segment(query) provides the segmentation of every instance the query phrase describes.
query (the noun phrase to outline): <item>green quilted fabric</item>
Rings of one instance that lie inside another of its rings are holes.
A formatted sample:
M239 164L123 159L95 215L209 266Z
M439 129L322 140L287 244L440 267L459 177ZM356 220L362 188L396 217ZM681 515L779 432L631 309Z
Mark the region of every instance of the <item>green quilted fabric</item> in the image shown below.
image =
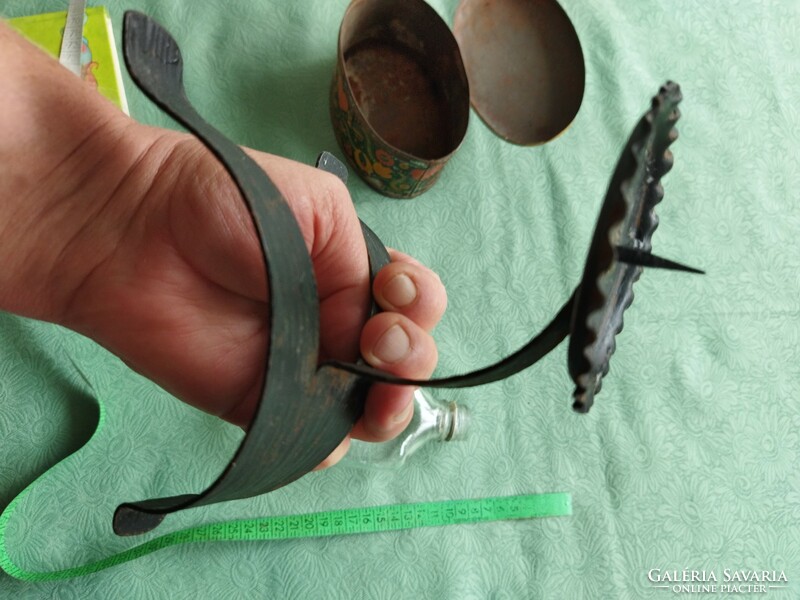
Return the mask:
M387 244L411 253L439 272L449 291L449 309L435 333L440 352L439 375L456 374L488 363L516 349L551 319L578 281L599 206L622 145L661 83L671 78L684 92L674 168L666 177L654 252L707 270L705 277L648 270L638 284L602 392L589 415L573 414L564 343L536 366L499 384L440 394L470 406L473 416L467 441L431 447L397 472L370 471L341 464L266 496L188 511L165 522L166 531L224 520L375 505L559 491L572 493L573 515L565 518L487 523L333 538L179 545L84 578L33 584L0 573L0 598L149 599L315 598L382 599L661 598L701 594L675 592L670 578L713 573L719 584L741 570L784 573L755 597L800 598L800 132L800 4L795 0L714 3L690 1L562 0L580 38L586 62L586 93L572 128L556 140L536 149L512 146L496 138L473 113L466 139L432 191L412 201L381 198L353 176L349 186L360 216ZM102 558L139 542L113 536L108 517L118 502L203 488L225 466L241 435L235 428L180 404L87 340L54 326L0 314L0 509L53 466L19 502L5 532L9 554L28 570L50 571ZM136 8L157 18L179 40L186 63L186 89L200 113L241 144L311 163L323 148L339 153L328 117L328 92L345 0L192 2L148 0L106 1L119 43L123 10ZM143 123L176 126L142 95L124 74L131 114ZM66 9L66 0L4 0L0 16L9 17ZM458 0L429 0L449 24ZM750 597L716 590L703 597Z

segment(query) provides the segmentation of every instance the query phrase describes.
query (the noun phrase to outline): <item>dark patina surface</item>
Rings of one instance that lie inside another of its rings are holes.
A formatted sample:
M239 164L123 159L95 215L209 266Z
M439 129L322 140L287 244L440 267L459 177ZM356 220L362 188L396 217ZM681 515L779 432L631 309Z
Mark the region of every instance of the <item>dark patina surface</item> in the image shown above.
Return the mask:
M574 409L585 413L599 389L615 346L613 339L622 326L622 314L632 300L632 285L645 265L690 270L650 254L651 236L658 222L652 208L664 196L659 179L673 164L667 147L677 136L674 127L680 95L678 85L669 82L661 89L625 146L602 207L580 284L550 323L524 347L496 364L462 375L429 380L411 380L394 377L365 365L334 362L319 364L319 303L311 262L298 224L285 200L264 171L237 146L202 119L187 99L182 82L182 56L175 40L156 22L141 13L129 12L125 14L123 47L126 64L137 85L156 103L199 138L228 170L249 210L257 230L266 268L270 302L268 359L260 403L240 447L223 473L204 492L123 504L115 511L114 532L127 536L155 529L167 514L182 509L262 494L286 485L313 469L343 440L362 413L365 393L372 381L436 387L468 387L500 380L531 366L570 335L569 370L576 384ZM389 260L384 246L371 230L362 223L372 276ZM322 153L317 165L344 178L347 169L330 154Z

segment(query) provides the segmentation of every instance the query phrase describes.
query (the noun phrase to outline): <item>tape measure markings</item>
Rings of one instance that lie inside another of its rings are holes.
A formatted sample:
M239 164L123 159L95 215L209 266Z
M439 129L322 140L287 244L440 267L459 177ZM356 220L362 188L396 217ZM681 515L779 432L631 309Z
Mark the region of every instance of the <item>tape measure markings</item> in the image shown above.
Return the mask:
M135 559L168 547L188 543L219 541L235 541L280 540L393 531L407 529L493 521L571 515L571 496L567 492L478 499L390 505L364 508L346 509L305 514L238 520L189 528L164 535L114 555L85 565L52 572L31 572L20 568L12 562L4 546L0 547L0 565L10 576L27 581L45 581L77 577L97 572Z

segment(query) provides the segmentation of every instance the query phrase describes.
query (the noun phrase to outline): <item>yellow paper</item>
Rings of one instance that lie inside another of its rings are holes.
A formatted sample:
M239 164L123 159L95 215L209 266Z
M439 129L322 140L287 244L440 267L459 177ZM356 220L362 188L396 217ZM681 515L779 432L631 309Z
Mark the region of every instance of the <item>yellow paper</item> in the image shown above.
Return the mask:
M87 8L84 18L83 40L81 51L81 78L128 114L128 108L109 14L104 6ZM27 38L55 57L59 55L67 14L66 12L54 12L10 19L9 24Z

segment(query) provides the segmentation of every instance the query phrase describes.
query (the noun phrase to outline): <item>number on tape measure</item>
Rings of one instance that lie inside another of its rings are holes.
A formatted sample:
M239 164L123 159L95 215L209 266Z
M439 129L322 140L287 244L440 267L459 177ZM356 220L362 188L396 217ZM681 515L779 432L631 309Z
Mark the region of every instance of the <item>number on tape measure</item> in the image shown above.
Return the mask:
M211 524L170 533L101 560L78 567L50 572L30 572L20 568L12 562L5 547L0 546L0 565L8 573L16 578L31 581L42 581L71 578L89 574L136 559L164 548L180 544L215 541L272 540L355 534L470 523L567 515L571 514L571 496L567 493L546 494L370 507L297 515L279 516Z

